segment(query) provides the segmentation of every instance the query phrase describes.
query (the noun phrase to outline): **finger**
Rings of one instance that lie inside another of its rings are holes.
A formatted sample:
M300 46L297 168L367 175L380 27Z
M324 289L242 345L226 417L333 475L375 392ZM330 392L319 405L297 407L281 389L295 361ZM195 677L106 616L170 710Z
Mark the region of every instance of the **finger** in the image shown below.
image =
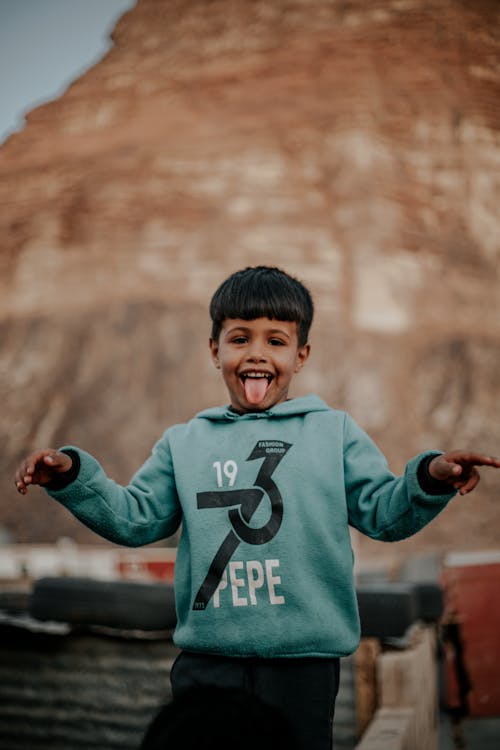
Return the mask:
M457 451L451 453L448 459L458 463L475 465L480 466L493 466L500 469L500 459L493 456L473 452L461 451Z
M500 468L500 459L492 456L484 456L482 465L486 465L485 466L489 465L498 468Z
M29 485L37 483L37 470L46 455L50 453L55 453L54 449L47 449L30 454L20 465L16 473L16 477L15 481L16 487L21 494L26 494Z
M33 477L35 473L36 469L36 462L30 459L26 463L24 469L24 473L22 477L25 484L31 484L33 481Z
M42 451L35 453L31 454L25 461L25 466L24 475L29 476L34 474L39 463L44 457L48 451Z
M28 476L34 474L36 469L37 464L42 458L43 454L37 453L29 456L25 463L25 476Z
M51 463L51 461L47 462L47 458L58 453L53 449L46 449L41 451L31 454L25 462L25 469L23 479L26 484L37 483L37 476L40 469L50 466L53 468L57 468L57 464Z
M25 494L27 490L23 480L19 474L19 471L16 475L16 477L15 484L17 489L21 494Z
M464 459L464 462L479 466L485 466L494 465L500 466L500 461L494 457L480 454L471 454Z
M24 482L24 476L26 472L25 469L25 461L18 469L15 476L15 483L16 487L21 494L25 494L26 488Z
M19 493L24 494L26 494L27 490L26 484L24 482L22 478L17 478L16 481L16 487Z
M460 495L464 495L468 493L474 489L480 481L480 477L479 473L474 469L471 473L467 480L463 485L460 490Z

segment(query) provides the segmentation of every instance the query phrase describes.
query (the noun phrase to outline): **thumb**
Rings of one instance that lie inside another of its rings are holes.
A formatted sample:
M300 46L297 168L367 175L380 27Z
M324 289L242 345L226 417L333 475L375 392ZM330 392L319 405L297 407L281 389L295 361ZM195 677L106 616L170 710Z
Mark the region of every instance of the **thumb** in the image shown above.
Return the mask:
M72 462L70 457L66 454L58 451L54 451L44 456L43 460L46 465L52 469L58 471L64 471L68 470L71 466Z
M431 476L438 480L444 481L451 478L458 477L462 472L462 466L454 461L453 457L442 454L435 457L430 463L428 469Z

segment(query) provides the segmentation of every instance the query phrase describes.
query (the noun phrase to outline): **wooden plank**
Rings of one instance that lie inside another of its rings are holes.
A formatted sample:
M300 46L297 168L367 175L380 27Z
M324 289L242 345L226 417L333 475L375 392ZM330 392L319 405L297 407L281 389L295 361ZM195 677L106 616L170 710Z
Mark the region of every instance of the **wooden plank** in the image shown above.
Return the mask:
M377 692L376 665L381 649L379 641L374 638L363 638L354 656L355 670L356 692L356 725L357 735L359 738L363 734L373 718L377 707Z

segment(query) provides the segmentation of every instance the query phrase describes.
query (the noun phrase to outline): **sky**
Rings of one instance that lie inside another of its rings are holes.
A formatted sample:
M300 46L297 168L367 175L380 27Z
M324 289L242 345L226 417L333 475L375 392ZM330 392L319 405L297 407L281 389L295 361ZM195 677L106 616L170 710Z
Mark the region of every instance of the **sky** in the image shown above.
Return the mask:
M136 4L136 0L0 0L0 145L10 133L23 129L25 113L43 103L59 97L74 80L103 57L112 44L109 35L121 15Z

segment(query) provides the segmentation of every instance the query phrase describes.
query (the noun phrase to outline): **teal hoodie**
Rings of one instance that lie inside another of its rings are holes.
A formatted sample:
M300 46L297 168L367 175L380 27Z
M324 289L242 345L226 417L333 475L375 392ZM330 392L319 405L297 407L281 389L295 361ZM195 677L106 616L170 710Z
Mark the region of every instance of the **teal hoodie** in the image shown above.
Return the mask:
M77 478L63 489L48 492L91 529L116 543L137 547L172 535L182 523L175 573L175 589L178 623L173 640L182 649L215 654L268 657L343 656L356 650L360 632L354 583L349 524L374 539L395 541L417 532L438 514L455 493L428 495L417 480L417 468L426 453L410 460L402 477L393 476L384 457L369 437L346 413L329 408L319 397L312 395L280 403L268 411L239 415L226 406L203 411L191 421L168 429L126 488L108 478L95 458L79 449L80 469Z

